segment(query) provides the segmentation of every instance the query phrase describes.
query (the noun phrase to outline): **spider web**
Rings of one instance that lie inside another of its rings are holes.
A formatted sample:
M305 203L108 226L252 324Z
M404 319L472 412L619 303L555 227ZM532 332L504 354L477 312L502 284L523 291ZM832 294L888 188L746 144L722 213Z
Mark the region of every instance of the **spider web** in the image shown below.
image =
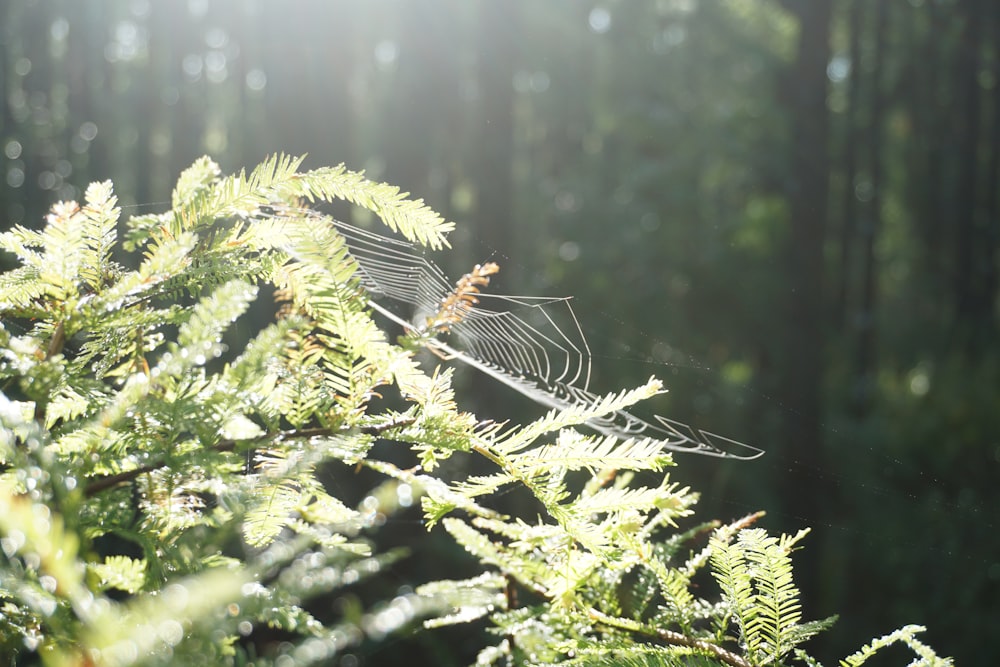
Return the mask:
M361 283L371 297L370 307L408 331L416 332L431 351L467 364L544 406L560 409L595 405L601 398L590 391L591 365L590 349L568 298L522 297L477 293L477 303L460 320L447 326L454 344L437 337L427 324L454 288L440 268L407 241L391 238L331 219L358 264ZM652 438L666 449L726 458L753 459L764 452L750 445L660 416L649 422L623 410L587 422L588 426L600 433L620 438ZM413 312L409 320L377 299L385 298Z

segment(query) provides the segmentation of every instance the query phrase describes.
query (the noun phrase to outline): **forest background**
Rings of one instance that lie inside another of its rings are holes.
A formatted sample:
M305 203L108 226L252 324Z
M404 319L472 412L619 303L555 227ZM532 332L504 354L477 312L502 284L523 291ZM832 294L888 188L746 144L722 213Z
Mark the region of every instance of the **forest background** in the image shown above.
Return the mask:
M166 210L176 174L206 152L232 172L277 152L308 153L307 167L343 163L409 191L460 225L451 238L454 251L435 259L454 277L489 259L502 266L491 288L511 295L574 295L573 307L590 344L598 392L633 386L656 373L671 390L652 407L658 412L764 448L768 454L749 463L680 455L674 478L704 492L699 516L729 519L765 508L771 532L815 529L797 558L808 618L842 614L814 654L829 660L905 623L928 624L927 642L962 665L995 665L1000 607L1000 534L995 513L1000 495L1000 355L997 340L1000 187L1000 5L990 0L434 1L94 0L0 1L0 149L0 225L39 226L53 201L79 198L87 182L112 178L128 214ZM525 420L539 409L469 371L459 378L463 405L483 417ZM449 551L442 560L413 562L395 574L403 585L446 575L463 554ZM401 542L425 535L417 522L398 526ZM347 208L337 213L359 226L371 220Z

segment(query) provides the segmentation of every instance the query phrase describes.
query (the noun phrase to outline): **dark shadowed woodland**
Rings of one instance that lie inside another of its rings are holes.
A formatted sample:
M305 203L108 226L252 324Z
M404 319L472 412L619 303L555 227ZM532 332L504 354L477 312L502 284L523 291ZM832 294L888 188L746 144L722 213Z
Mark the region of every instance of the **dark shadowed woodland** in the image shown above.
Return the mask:
M231 174L276 154L306 155L306 169L339 164L399 187L457 224L449 251L434 258L454 278L489 260L501 268L485 290L509 295L568 296L592 354L593 382L601 393L636 387L655 374L669 391L650 401L655 412L761 448L766 455L746 462L679 454L671 478L700 492L699 515L728 521L764 509L759 524L775 534L813 528L794 558L807 618L841 615L834 627L811 641L809 651L830 665L868 640L911 622L928 626L925 641L964 667L995 665L1000 655L1000 483L1000 4L989 0L797 0L419 1L110 0L0 1L0 180L0 226L40 228L56 200L81 200L89 182L112 179L125 216L166 211L179 173L206 154ZM387 594L431 579L477 573L461 550L427 536L416 512L396 515L384 531L400 546L423 539L434 545L392 565ZM346 664L469 664L480 645L461 627L390 640ZM455 381L459 405L483 418L526 422L543 410L504 386L458 364ZM370 211L345 205L328 209L342 221L364 228L374 220ZM353 603L344 596L324 603L344 609ZM350 496L351 477L338 481Z

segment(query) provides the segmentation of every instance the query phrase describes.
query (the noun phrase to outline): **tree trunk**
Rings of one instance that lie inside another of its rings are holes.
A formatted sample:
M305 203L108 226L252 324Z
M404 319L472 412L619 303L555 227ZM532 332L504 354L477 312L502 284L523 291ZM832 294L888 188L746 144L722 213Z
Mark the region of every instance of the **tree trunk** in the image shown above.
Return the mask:
M855 181L858 170L858 156L857 146L861 143L859 138L861 123L859 118L861 83L861 36L864 10L867 0L853 0L850 6L848 22L850 71L848 77L846 110L844 116L843 201L840 243L839 271L835 311L837 319L843 329L847 329L852 276L852 252L857 230L857 194L855 188Z
M883 70L883 56L886 40L889 7L886 0L877 0L873 58L873 79L870 95L870 114L866 142L871 195L862 217L860 228L862 243L862 278L861 299L857 320L857 344L855 362L855 388L853 398L854 413L858 417L865 417L870 407L876 364L876 324L878 261L875 250L878 233L881 224L882 190L882 165L885 82L879 77Z
M505 292L517 292L524 288L523 277L519 277L514 264L508 258L524 259L518 249L517 230L513 220L514 97L513 80L516 66L517 44L517 4L485 0L478 3L476 73L479 92L478 107L475 116L476 153L473 159L475 198L474 234L478 242L470 243L469 250L477 259L490 253L501 266L499 280ZM474 394L478 412L498 418L511 403L511 396L496 383L476 384Z
M957 149L958 169L955 214L956 244L955 249L954 298L956 320L961 336L972 335L967 341L974 349L976 345L974 331L978 329L982 306L979 294L982 275L978 260L980 250L977 246L981 235L977 221L980 171L978 157L980 139L981 101L981 88L979 82L979 70L981 62L983 5L977 0L967 0L959 5L963 9L964 19L956 64L958 85L957 98L961 106L957 117L961 127Z
M478 74L480 93L477 134L479 147L476 160L476 223L479 236L487 246L506 256L515 256L516 240L512 213L513 184L512 180L514 95L512 83L515 71L516 41L516 6L510 3L486 1L479 4L478 29L479 33Z
M11 223L22 223L23 212L18 210L20 197L12 187L8 187L5 181L4 187L0 187L0 218ZM0 30L0 89L6 93L9 89L8 76L8 60L10 56L10 47L6 30ZM14 121L6 98L0 105L0 136L5 138L12 135L14 131ZM0 25L9 25L11 11L9 6L0 4ZM9 256L0 256L0 271L8 270L12 264ZM0 150L7 152L6 140L0 144ZM5 160L10 159L5 154Z
M790 233L785 262L789 289L785 305L784 348L780 394L787 409L778 455L796 461L803 470L821 470L823 466L821 424L821 392L823 368L825 309L823 295L823 246L827 217L829 164L827 94L827 66L830 56L829 40L832 0L815 0L808 3L789 2L786 6L797 15L800 23L798 53L785 86L791 129L791 159L788 168L787 192L790 214ZM816 479L789 472L779 482L780 501L790 515L808 518L822 515L819 505L825 490L816 488ZM816 573L805 570L803 590L816 590L818 583Z
M1000 244L1000 82L1000 35L1000 7L995 3L992 7L992 71L994 80L992 106L993 117L990 126L991 131L990 150L985 178L987 197L984 214L986 226L982 256L984 267L982 298L987 330L992 332L996 325L996 314L994 306L997 302L998 294L998 244Z
M945 283L947 262L940 250L947 236L944 215L946 207L946 169L949 141L951 130L948 120L951 114L947 104L942 101L951 97L943 89L950 77L942 69L947 67L948 49L942 45L939 35L945 31L948 24L938 3L930 2L926 7L929 25L923 37L924 46L915 60L923 63L924 95L917 102L916 114L921 126L919 132L926 145L926 153L924 157L925 179L917 195L924 237L924 246L927 250L926 257L933 283ZM934 296L938 299L945 298L947 288L939 290Z
M387 163L385 179L424 200L437 211L448 217L451 183L447 175L448 157L456 127L454 111L459 104L458 63L451 55L450 36L460 33L461 15L455 12L433 11L434 4L424 0L414 0L401 5L400 18L404 27L399 36L397 61L395 66L392 100L405 100L405 104L394 103L388 113L389 128L383 139L383 150Z

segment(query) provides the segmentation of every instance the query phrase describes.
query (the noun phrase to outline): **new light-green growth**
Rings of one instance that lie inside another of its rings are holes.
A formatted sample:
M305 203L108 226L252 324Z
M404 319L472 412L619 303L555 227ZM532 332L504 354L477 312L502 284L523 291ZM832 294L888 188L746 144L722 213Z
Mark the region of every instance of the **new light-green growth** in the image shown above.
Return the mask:
M750 525L758 518L677 528L691 513L697 495L670 481L664 470L674 462L656 441L585 435L573 429L657 393L658 381L516 427L482 422L459 408L447 371L425 370L415 361L413 341L390 341L372 317L354 258L332 220L313 206L340 199L368 209L411 242L442 249L452 225L424 205L344 167L301 171L301 160L278 155L247 174L225 176L205 157L181 175L166 213L130 217L119 240L120 212L110 182L90 185L83 204L57 203L41 232L18 226L0 235L0 247L15 256L18 266L0 276L0 467L0 649L15 662L39 660L50 665L216 664L329 664L337 655L419 621L430 627L488 618L497 640L482 650L478 664L778 665L811 660L799 645L829 623L803 623L789 555L794 539L770 537ZM377 527L410 495L419 496L427 529L446 531L477 560L484 572L473 579L431 582L369 610L323 621L306 610L307 602L379 576L402 552L379 550ZM328 479L361 466L385 479L359 506L338 495ZM892 640L913 646L923 664L947 664L915 639L909 626L847 659L852 667ZM520 489L535 500L533 516L505 516L493 501L507 489ZM477 458L492 467L488 474L462 477L446 464L454 454ZM379 440L393 442L391 461L371 455ZM707 568L719 589L691 584ZM281 632L282 642L259 642L264 629Z

